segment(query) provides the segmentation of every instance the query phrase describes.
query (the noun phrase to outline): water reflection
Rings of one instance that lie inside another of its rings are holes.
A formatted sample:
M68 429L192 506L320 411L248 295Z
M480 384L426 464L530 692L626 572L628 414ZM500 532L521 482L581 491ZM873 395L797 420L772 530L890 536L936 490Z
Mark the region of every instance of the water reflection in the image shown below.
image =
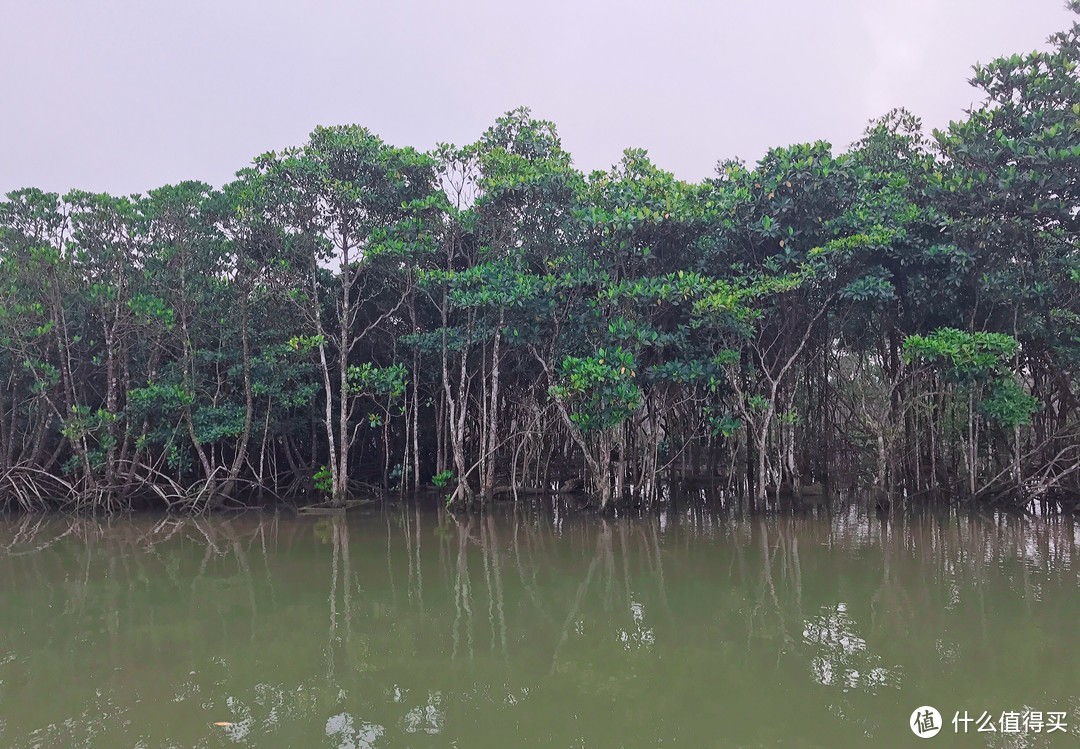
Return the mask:
M540 506L509 506L489 515L455 516L411 501L344 518L307 519L252 514L226 518L19 518L0 523L0 745L7 747L430 746L503 746L527 742L556 746L794 746L908 745L907 716L916 705L935 704L942 710L1066 709L1080 734L1080 660L1074 643L1080 600L1077 527L1067 520L1032 522L1010 517L930 514L882 521L855 511L738 519L693 505L655 518L604 520Z
M899 670L881 666L881 658L868 650L867 641L856 633L856 624L847 613L847 605L841 602L834 607L823 609L822 613L804 623L803 636L806 642L820 653L812 658L811 670L814 680L824 686L840 686L845 691L859 689L874 692L883 687L890 686L897 687L900 683Z

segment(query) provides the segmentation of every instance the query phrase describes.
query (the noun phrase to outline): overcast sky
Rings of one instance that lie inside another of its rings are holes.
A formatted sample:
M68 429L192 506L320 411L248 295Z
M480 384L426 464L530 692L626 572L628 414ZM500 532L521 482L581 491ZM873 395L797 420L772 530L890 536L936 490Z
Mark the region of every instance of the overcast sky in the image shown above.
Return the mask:
M930 127L944 126L978 98L967 82L972 63L1045 46L1045 37L1072 24L1063 0L676 0L667 3L615 0L388 0L380 3L358 0L0 0L0 192L31 185L61 192L72 187L126 194L190 178L221 185L260 152L301 144L315 125L362 123L391 143L428 148L439 142L470 143L502 113L521 104L557 123L564 144L584 171L611 166L626 147L645 147L659 165L686 179L707 178L721 158L758 159L768 147L824 139L841 150L858 137L869 119L900 105L910 108Z

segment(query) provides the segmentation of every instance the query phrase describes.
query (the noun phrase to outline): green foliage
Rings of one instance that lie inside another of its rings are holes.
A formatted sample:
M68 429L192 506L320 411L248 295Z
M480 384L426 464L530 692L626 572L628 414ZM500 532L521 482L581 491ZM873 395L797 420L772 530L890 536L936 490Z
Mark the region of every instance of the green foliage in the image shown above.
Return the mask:
M329 468L324 464L315 472L312 478L315 489L319 492L325 494L331 494L333 489L332 478L332 474Z
M981 332L969 333L953 328L941 328L926 336L918 335L909 336L904 342L904 354L907 361L921 360L940 366L951 376L961 381L972 381L997 376L1016 352L1018 343L1012 336L1000 333Z
M128 392L128 407L134 417L140 417L155 413L175 413L193 405L195 401L194 396L185 390L182 385L157 383L151 382L144 387L134 388Z
M560 364L560 377L558 383L550 388L553 397L568 402L572 407L571 419L582 431L593 432L617 426L634 413L640 405L642 392L636 381L636 367L632 354L620 348L606 350L601 348L595 356L585 357L565 356Z
M991 384L990 391L981 400L980 409L988 418L1005 427L1009 428L1030 425L1032 415L1038 406L1038 401L1026 392L1013 378L1004 377Z
M168 307L163 299L147 294L135 294L127 303L128 308L133 312L137 320L145 325L154 322L159 322L167 328L171 330L175 322L175 311Z
M321 335L303 336L304 335L290 337L287 344L293 351L311 351L326 343L326 336Z
M709 421L710 433L714 436L721 436L725 438L730 438L736 435L743 428L743 424L741 420L728 414L717 415L709 414Z
M243 408L239 403L217 406L203 406L194 410L192 418L194 431L199 441L205 444L211 444L239 436L243 429L245 417Z
M351 394L369 394L375 396L382 396L392 399L400 398L405 392L408 381L408 373L406 367L402 364L395 364L384 368L376 367L368 361L361 365L348 367L348 382Z
M747 400L747 404L752 411L759 412L763 412L767 410L770 404L768 399L760 395L752 395Z
M1037 400L1024 391L1009 368L1010 362L1017 354L1018 342L1010 335L984 332L969 333L945 327L927 336L912 336L906 339L904 345L905 357L909 360L922 360L942 369L951 380L969 387L982 386L979 392L979 411L993 421L1007 428L1030 424L1031 416L1038 406Z

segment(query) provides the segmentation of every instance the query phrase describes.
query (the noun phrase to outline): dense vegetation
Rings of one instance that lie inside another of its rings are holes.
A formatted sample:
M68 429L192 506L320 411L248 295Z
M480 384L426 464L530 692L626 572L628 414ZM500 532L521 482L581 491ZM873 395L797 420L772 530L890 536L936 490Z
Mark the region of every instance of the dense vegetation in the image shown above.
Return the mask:
M551 124L518 109L502 118L474 144L425 152L390 146L360 126L318 128L303 147L260 156L221 190L191 181L128 197L19 189L0 205L0 494L7 505L117 507L146 502L199 509L305 489L340 501L367 485L405 490L435 482L458 504L547 487L579 475L599 506L659 501L671 483L705 481L760 505L771 492L812 482L873 486L904 498L938 497L1014 503L1074 501L1080 494L1080 256L1080 25L1051 39L1051 49L975 67L973 82L985 98L966 118L930 135L903 109L882 117L843 155L821 142L774 149L753 167L728 161L700 185L681 182L632 149L609 172L577 172Z

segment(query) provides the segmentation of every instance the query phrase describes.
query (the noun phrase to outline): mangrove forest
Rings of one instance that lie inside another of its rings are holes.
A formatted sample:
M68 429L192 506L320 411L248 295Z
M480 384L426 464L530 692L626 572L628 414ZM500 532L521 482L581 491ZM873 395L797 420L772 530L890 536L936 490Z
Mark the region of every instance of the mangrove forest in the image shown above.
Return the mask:
M483 505L543 492L579 492L580 502L601 511L666 504L677 486L758 509L832 488L866 491L883 511L913 503L972 501L996 506L1074 511L1080 492L1080 24L1051 38L1045 50L1004 57L972 69L977 102L961 119L930 133L904 108L885 114L842 153L823 141L772 149L755 164L724 160L702 183L681 181L632 148L609 171L581 172L553 126L522 107L503 116L474 143L423 150L390 145L361 126L318 127L302 146L261 154L220 188L192 180L129 196L20 189L0 202L0 504L26 510L149 507L197 511L283 500L328 501L433 488L453 507Z

